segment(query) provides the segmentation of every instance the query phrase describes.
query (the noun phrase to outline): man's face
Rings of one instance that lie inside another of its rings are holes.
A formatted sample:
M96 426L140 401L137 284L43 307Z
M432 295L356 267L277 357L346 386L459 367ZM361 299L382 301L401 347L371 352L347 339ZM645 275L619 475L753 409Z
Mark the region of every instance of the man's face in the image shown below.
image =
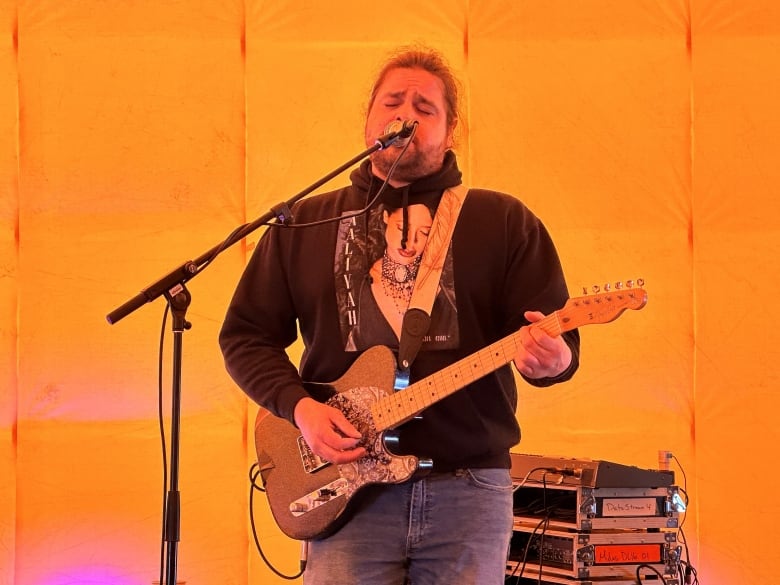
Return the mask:
M365 131L366 146L371 147L375 142L376 138L384 134L388 125L395 120L413 120L419 122L411 143L393 173L391 184L398 187L433 173L441 168L446 150L452 146L452 130L447 127L447 109L444 97L444 86L439 78L422 69L399 68L389 71L377 92L367 117ZM384 179L401 151L393 146L374 152L371 156L373 172L380 178Z

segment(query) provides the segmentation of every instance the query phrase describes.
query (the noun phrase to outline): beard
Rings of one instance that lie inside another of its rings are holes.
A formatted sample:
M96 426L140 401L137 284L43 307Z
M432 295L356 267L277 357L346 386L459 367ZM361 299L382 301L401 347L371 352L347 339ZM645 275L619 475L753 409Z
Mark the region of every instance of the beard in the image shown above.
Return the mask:
M409 183L438 172L442 167L446 150L444 147L422 151L416 149L416 144L412 143L400 159L392 173L391 181ZM374 173L387 177L401 150L399 147L375 151L370 158Z

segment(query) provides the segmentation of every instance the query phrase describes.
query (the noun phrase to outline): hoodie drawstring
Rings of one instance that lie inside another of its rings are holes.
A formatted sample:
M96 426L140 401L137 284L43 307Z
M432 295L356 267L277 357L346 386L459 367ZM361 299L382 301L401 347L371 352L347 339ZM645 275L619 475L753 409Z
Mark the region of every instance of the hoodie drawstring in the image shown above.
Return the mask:
M408 240L408 196L409 190L408 186L404 188L402 196L402 233L401 246L403 250L406 250L406 244Z

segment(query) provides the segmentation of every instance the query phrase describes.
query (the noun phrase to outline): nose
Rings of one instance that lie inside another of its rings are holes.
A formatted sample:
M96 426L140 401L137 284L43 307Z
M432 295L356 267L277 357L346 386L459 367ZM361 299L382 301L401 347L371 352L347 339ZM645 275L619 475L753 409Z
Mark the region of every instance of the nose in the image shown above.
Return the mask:
M401 104L397 111L397 120L403 121L410 120L414 119L415 109L410 99Z

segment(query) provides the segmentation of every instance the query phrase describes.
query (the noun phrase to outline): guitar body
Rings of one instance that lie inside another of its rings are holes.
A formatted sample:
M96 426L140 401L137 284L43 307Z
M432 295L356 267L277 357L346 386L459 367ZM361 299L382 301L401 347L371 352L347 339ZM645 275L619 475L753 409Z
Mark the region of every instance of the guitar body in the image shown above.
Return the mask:
M363 487L373 484L395 484L409 480L418 472L428 469L432 463L414 456L396 456L390 449L398 438L390 432L379 432L374 425L370 407L393 392L395 376L395 357L387 347L377 346L363 353L343 377L330 385L335 393L326 403L339 409L363 436L363 444L368 454L355 462L339 465L326 464L309 450L298 429L287 421L260 410L255 427L255 440L261 474L272 514L281 531L293 539L306 540L324 537L338 529L348 519L348 513Z

